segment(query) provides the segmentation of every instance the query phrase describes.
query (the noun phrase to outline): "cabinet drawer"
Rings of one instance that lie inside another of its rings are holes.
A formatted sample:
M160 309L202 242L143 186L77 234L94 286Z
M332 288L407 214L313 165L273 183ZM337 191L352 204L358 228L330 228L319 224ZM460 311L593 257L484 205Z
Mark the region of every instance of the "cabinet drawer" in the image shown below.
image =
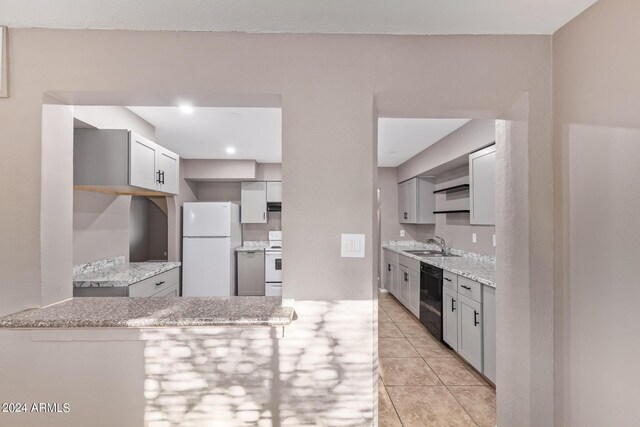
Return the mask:
M455 274L448 271L443 271L443 284L448 288L456 292L457 292L458 284L458 276Z
M179 285L175 284L151 296L156 297L178 297L179 295Z
M458 293L467 297L481 304L481 284L479 283L461 276L458 276Z
M129 286L129 297L145 297L152 296L166 290L172 286L179 284L179 268L176 268L136 283Z
M415 272L419 273L420 271L420 261L406 256L401 255L399 258L399 264Z

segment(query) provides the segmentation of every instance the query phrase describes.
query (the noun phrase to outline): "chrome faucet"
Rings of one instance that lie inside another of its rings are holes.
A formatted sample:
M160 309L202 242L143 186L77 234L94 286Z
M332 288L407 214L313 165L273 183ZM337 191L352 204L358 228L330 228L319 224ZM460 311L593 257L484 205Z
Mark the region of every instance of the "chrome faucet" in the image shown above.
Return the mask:
M437 236L434 237L436 238L430 238L426 240L426 244L433 243L434 243L440 247L442 254L443 255L447 255L448 251L445 240L441 237ZM435 240L438 239L440 240Z

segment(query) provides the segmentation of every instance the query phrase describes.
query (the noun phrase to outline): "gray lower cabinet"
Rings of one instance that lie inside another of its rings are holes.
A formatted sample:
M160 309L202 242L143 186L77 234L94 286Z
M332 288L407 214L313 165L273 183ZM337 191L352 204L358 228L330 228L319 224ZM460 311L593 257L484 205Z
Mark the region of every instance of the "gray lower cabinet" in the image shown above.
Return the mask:
M482 359L482 338L483 334L482 327L482 307L480 303L472 300L458 293L458 305L457 309L458 315L458 345L457 352L478 371L482 372L483 368Z
M494 384L496 379L496 320L495 288L480 283L458 275L445 271L443 289L443 340L455 351L480 372L481 372Z
M180 296L179 267L132 284L128 286L110 287L75 287L73 293L73 297L95 297L106 296L139 297L151 297Z
M443 285L443 339L453 350L458 351L458 314L457 310L458 306L458 296L457 291L451 289Z
M398 273L398 264L389 259L385 259L385 271L383 272L384 284L385 289L389 291L394 297L396 293L396 285Z
M384 252L384 270L382 275L384 287L413 314L419 318L420 296L420 261L396 253L385 249Z
M254 251L245 251L237 252L237 264L238 296L265 296L265 257L263 249Z
M496 309L495 288L487 286L482 286L483 314L483 374L495 384L496 382Z

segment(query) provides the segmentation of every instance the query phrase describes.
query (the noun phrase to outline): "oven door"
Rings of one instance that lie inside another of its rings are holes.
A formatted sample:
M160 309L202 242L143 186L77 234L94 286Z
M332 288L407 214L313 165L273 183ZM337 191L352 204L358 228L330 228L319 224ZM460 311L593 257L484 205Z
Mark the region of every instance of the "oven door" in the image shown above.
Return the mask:
M265 282L282 282L282 252L265 252Z

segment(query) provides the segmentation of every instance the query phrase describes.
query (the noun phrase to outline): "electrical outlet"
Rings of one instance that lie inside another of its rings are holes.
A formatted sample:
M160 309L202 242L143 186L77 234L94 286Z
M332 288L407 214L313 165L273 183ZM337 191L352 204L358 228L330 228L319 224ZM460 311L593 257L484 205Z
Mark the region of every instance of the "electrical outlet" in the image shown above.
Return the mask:
M472 233L472 243L477 243L477 235L476 233Z
M496 247L496 236L497 235L493 234L493 247Z
M406 230L402 229L400 231L400 237L405 237L405 231Z

